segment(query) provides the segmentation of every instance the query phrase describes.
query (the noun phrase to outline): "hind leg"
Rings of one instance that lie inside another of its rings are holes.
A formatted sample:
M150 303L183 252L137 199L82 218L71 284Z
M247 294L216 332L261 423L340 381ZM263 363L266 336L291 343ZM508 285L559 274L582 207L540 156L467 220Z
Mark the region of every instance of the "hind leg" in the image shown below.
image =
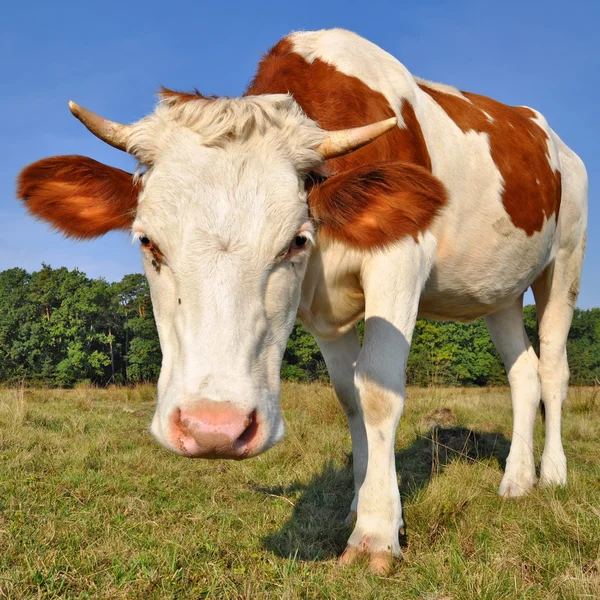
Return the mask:
M540 382L538 374L538 362L537 357L527 338L523 323L522 306L522 295L517 301L507 308L485 317L485 321L493 341L504 362L510 385L513 409L513 428L512 441L504 475L499 490L500 496L515 497L523 495L533 487L536 480L533 450L533 430L540 399Z
M559 243L554 259L531 286L536 300L540 343L540 356L539 371L541 382L541 394L545 409L545 444L541 463L540 482L546 484L565 485L567 480L567 466L561 438L561 411L568 392L569 369L567 360L566 343L578 294L586 243L587 213L587 174L582 161L554 135L559 148L562 177L562 197L557 227Z
M537 304L540 345L540 357L539 370L541 381L541 394L545 410L545 444L541 462L540 483L556 485L567 485L567 465L561 437L561 418L562 406L567 397L569 376L566 347L567 338L572 320L579 282L579 269L564 268L569 266L553 263L544 272L532 286Z

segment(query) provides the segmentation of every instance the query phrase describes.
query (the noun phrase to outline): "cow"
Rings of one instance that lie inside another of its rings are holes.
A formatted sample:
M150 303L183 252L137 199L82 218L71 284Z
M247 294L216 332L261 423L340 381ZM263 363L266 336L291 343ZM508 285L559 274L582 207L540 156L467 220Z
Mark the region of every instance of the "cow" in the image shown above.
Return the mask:
M483 317L507 370L514 415L512 442L498 493L506 497L522 496L536 484L532 433L540 399L545 407L545 442L540 471L541 484L565 486L568 471L561 438L561 408L567 394L569 372L565 346L578 293L586 240L587 175L581 159L561 141L539 112L417 78L390 54L352 32L335 29L292 33L277 43L261 60L256 75L241 98L209 97L163 89L154 112L129 126L109 121L72 102L71 111L95 136L136 157L139 167L133 175L83 156L50 157L27 166L18 177L18 195L31 213L73 238L92 238L114 229L130 229L141 244L144 268L149 282L163 356L152 434L164 447L183 456L242 459L260 454L282 439L284 427L279 405L280 368L286 342L297 315L317 340L349 424L352 443L355 493L348 516L356 521L340 561L345 565L364 555L373 570L385 573L400 552L398 533L403 524L394 457L395 432L405 404L405 368L416 318L468 321ZM533 289L539 322L540 358L527 340L521 313L526 289ZM364 342L360 345L355 324L365 318Z

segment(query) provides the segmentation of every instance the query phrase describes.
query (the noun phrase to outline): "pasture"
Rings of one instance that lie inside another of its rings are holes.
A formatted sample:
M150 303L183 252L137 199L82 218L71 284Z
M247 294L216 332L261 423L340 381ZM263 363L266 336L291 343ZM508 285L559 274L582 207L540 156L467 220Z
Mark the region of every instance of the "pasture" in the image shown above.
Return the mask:
M345 419L329 386L286 383L281 397L287 430L284 441L264 455L246 462L194 461L172 455L158 446L147 432L156 398L152 386L106 390L84 387L73 390L0 390L0 598L157 598L195 599L202 598L423 598L434 600L534 598L600 598L600 390L572 388L564 413L564 441L569 464L568 489L537 489L524 499L504 501L496 495L511 434L511 407L508 389L412 389L397 436L396 454L406 527L402 540L404 558L386 578L370 574L360 564L345 570L335 564L350 531L343 523L351 499L350 442ZM537 461L542 448L542 423L538 417L535 439Z

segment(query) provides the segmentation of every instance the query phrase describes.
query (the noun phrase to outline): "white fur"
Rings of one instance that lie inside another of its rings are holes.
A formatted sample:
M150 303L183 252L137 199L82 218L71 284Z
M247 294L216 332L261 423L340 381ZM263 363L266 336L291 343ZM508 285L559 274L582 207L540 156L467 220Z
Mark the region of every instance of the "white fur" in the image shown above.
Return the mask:
M325 135L312 120L307 119L302 110L289 94L271 94L241 98L196 99L181 103L171 97L162 98L153 113L133 125L133 131L128 140L128 149L142 165L156 165L173 143L173 136L183 129L194 134L198 146L223 148L233 139L246 143L249 149L254 144L264 144L267 137L271 153L277 150L292 161L297 170L303 172L320 160L315 150ZM278 135L271 135L275 129Z
M283 351L296 314L302 278L310 250L310 242L305 252L288 261L282 258L297 233L313 238L301 174L320 160L314 149L323 138L323 133L288 96L276 96L218 101L195 100L182 105L162 101L154 114L135 125L130 149L147 168L143 175L144 185L133 230L150 238L166 257L158 273L151 263L152 256L145 252L144 267L149 278L163 355L158 404L151 431L163 445L177 452L169 432L174 411L190 408L200 399L233 402L239 410L249 413L257 409L261 426L257 451L264 451L283 436L283 424L278 405L280 381L279 370Z

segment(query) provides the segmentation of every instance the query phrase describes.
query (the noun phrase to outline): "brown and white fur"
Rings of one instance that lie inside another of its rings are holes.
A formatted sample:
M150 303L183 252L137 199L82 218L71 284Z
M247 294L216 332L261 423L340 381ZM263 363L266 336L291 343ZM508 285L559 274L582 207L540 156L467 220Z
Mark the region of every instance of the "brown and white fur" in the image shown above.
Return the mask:
M290 34L265 55L243 99L207 99L200 95L165 91L156 112L135 124L128 149L147 170L136 177L83 157L53 157L28 166L20 176L18 193L33 213L76 238L93 237L115 227L130 227L144 242L144 264L150 283L164 359L152 432L165 447L185 455L244 458L264 451L283 437L283 424L278 406L280 361L296 312L318 341L350 427L354 457L355 495L351 508L357 520L341 562L352 562L361 551L370 554L372 568L384 571L399 552L398 535L402 520L394 458L394 434L404 407L406 361L417 316L467 321L483 317L506 367L511 388L514 416L512 443L500 489L502 496L522 496L536 483L532 429L541 397L546 411L546 440L540 470L541 483L566 485L567 469L561 438L561 409L569 386L566 341L578 292L586 238L587 180L584 164L558 137L538 112L415 78L391 55L355 34L339 29ZM323 162L315 151L324 132L370 124L396 115L399 126L356 152ZM529 345L522 319L523 293L532 287L539 315L540 358ZM366 321L364 344L360 346L355 325L363 316Z

